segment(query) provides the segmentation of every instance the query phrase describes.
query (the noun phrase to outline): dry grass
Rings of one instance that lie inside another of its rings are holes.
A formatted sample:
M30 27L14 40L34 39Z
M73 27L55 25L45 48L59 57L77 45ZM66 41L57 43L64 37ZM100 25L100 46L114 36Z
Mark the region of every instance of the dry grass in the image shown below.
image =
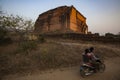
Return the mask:
M115 45L108 45L96 43L97 44L93 43L86 42L84 43L82 42L76 43L80 45L66 45L59 43L56 42L58 41L51 41L51 40L41 44L39 42L37 49L29 51L29 53L23 52L19 52L17 51L19 47L18 48L17 44L12 44L7 46L1 47L0 48L1 53L0 54L0 76L9 75L7 74L24 73L31 72L36 70L40 70L38 71L54 68L65 67L70 66L79 65L81 60L81 53L83 53L85 48L89 48L91 46L95 47L95 53L96 53L100 56L104 58L106 58L120 56L120 48ZM77 41L66 41L70 43L74 43ZM65 43L67 42L64 40L65 41L61 40Z

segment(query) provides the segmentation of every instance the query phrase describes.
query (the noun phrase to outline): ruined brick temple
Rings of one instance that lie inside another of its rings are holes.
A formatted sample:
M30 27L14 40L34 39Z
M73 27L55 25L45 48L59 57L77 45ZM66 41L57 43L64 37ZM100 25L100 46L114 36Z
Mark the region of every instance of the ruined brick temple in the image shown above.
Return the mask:
M58 7L54 9L52 9L39 15L39 16L35 23L35 30L34 30L35 32L40 34L41 33L48 33L50 32L53 33L51 32L55 33L53 32L58 33L56 32L61 33L74 33L87 34L88 32L88 27L86 23L86 18L73 6L62 6Z

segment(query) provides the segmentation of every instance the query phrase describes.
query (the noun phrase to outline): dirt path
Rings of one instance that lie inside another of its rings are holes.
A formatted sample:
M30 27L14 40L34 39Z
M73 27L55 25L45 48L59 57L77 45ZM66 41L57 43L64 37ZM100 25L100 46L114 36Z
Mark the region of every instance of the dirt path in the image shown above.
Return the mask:
M88 78L82 78L79 73L79 66L66 68L49 71L46 71L42 73L37 73L29 75L30 74L22 76L18 75L11 75L4 77L4 79L2 80L120 80L120 57L115 57L117 58L108 59L107 58L105 62L106 66L106 69L104 73L97 73L87 77Z

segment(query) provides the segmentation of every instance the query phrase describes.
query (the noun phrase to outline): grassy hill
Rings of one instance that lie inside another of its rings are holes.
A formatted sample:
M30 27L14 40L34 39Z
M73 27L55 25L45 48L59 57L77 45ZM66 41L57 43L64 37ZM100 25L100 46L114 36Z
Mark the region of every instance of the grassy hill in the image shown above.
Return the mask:
M21 45L23 46L16 44L18 43L14 43L4 46L0 46L0 76L3 76L11 74L22 73L29 73L37 71L41 71L50 69L54 69L64 67L75 66L80 64L81 62L82 57L81 56L84 51L84 49L88 48L92 46L95 47L95 53L100 56L100 57L104 59L120 56L120 44L106 44L93 42L89 42L68 40L64 40L60 39L62 40L48 40L44 43L34 42L28 42Z

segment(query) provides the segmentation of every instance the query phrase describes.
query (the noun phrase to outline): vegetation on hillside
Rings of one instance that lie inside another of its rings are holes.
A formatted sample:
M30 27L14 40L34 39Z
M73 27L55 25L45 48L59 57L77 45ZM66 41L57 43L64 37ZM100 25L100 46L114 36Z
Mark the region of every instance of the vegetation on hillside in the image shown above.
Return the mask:
M11 74L20 73L31 73L33 70L33 72L37 70L38 71L46 70L47 69L58 68L72 66L79 65L81 62L81 56L84 51L84 49L91 47L89 46L94 46L95 48L95 53L98 53L98 55L105 59L109 58L110 57L115 57L120 56L120 51L119 47L118 47L114 45L107 45L96 43L97 44L91 43L87 43L89 42L83 43L75 43L79 45L74 45L70 44L71 42L68 44L63 44L59 43L56 41L48 41L44 43L34 43L34 42L23 44L24 47L22 48L21 47L15 44L16 43L7 46L1 47L0 48L1 53L0 54L0 76ZM67 43L65 40L64 43ZM25 46L25 49L23 49L24 48ZM8 49L7 51L5 50ZM36 46L38 47L35 47Z
M7 40L9 43L9 40L12 40L13 36L13 35L10 35L14 33L14 35L17 35L21 38L19 38L20 41L24 40L24 37L23 36L28 33L32 30L33 30L34 22L33 24L32 20L28 20L21 17L17 15L11 15L3 14L5 15L0 14L1 15L0 18L1 19L0 22L0 44L2 44L6 43Z

